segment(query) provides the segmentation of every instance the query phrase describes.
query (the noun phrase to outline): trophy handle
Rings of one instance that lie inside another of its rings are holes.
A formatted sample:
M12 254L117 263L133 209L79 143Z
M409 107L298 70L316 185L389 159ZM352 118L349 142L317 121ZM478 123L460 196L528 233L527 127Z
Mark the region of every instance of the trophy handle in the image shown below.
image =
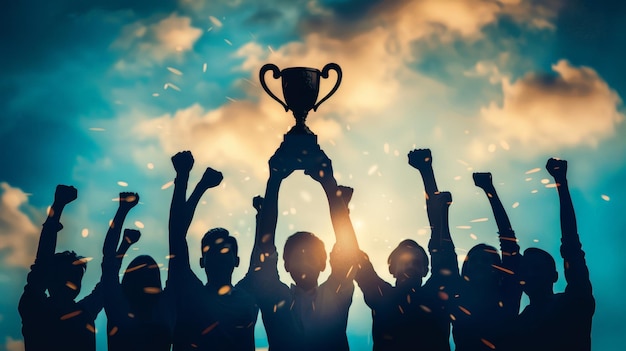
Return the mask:
M276 79L280 78L281 74L279 69L276 65L272 64L265 64L260 70L260 77L259 75L260 82L263 88L267 94L282 105L285 109L286 113L290 108L274 94L270 90L266 84L264 76L266 72L271 70L273 73L273 78Z
M330 76L328 74L330 70L335 70L338 76L337 81L334 86L328 94L313 106L313 110L316 111L318 107L332 95L336 92L341 82L342 78L342 72L340 66L335 63L330 63L325 65L321 73L321 77L326 79Z

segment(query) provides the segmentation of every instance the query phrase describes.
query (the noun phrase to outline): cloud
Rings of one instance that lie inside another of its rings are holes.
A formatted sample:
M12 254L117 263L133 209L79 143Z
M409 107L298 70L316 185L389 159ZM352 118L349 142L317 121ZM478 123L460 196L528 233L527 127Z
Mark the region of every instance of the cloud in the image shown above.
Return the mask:
M130 56L127 60L150 61L162 62L168 58L177 57L184 52L190 51L202 34L202 30L192 26L190 17L182 16L172 13L171 15L155 23L149 23L150 20L145 21L141 20L125 26L122 30L121 36L112 43L111 48L116 50L129 52ZM118 68L122 67L126 64L126 60L122 60L117 63Z
M561 147L571 147L582 144L596 146L600 140L613 134L617 124L624 120L624 115L617 110L623 101L591 67L574 67L564 59L551 66L554 74L530 73L511 83L509 78L502 78L503 101L500 107L495 101L481 110L482 121L495 130L496 139L520 142L525 145L531 145L536 149L552 150Z
M407 55L411 55L411 42L422 40L435 36L443 42L450 42L455 39L476 40L483 36L482 30L485 26L496 23L501 17L505 16L520 24L539 29L554 29L552 22L560 6L560 1L502 0L451 0L447 1L431 0L405 0L401 1L370 1L363 5L361 1L338 2L327 7L333 11L315 11L313 16L303 20L301 27L305 33L321 32L330 37L347 38L381 26L388 30L388 44ZM355 12L354 7L360 9Z
M25 347L24 346L24 341L22 340L16 340L10 337L6 337L6 340L5 347L7 351L24 351Z
M34 261L40 229L33 222L23 211L23 208L28 206L28 197L22 190L12 187L4 181L0 185L2 192L0 195L0 250L4 252L4 263L11 266L29 267Z

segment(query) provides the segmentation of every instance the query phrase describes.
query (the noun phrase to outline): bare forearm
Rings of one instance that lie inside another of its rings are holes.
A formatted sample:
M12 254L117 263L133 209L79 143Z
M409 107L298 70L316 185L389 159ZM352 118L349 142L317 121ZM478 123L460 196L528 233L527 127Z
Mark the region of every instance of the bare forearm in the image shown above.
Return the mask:
M129 211L118 207L117 213L114 218L110 224L106 235L104 244L103 249L103 254L106 256L115 256L117 247L120 239L122 227L126 217Z
M58 231L61 229L60 218L65 205L66 204L58 203L55 201L50 208L48 212L48 217L43 225L36 255L37 259L53 257L56 248L57 236Z
M278 195L282 179L271 177L268 180L262 208L258 216L258 227L256 233L254 248L258 252L271 254L275 249L275 234L278 217ZM258 259L257 257L253 257L253 259Z
M335 233L337 245L343 248L354 250L358 250L358 244L353 226L349 216L348 206L345 204L341 195L341 191L333 178L322 182L322 185L328 201L330 210L331 220Z
M578 236L577 223L575 212L568 185L567 179L555 179L557 183L557 187L559 196L560 208L560 215L562 235L564 236L568 235L573 235Z
M500 236L510 238L515 238L511 223L504 207L494 187L490 189L485 189L485 193L490 203L498 229Z

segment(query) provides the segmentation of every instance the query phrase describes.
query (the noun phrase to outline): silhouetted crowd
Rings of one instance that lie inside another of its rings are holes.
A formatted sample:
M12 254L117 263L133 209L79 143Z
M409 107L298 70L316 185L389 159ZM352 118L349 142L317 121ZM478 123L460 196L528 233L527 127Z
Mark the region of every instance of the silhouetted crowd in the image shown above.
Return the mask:
M450 351L450 332L457 351L492 350L530 351L541 350L591 350L590 331L595 304L567 180L567 161L550 158L545 168L555 181L560 205L561 251L567 288L561 293L554 293L553 286L558 279L555 258L540 248L526 248L522 254L514 231L489 173L473 173L474 184L485 192L497 223L500 248L480 243L469 250L460 271L448 219L451 193L437 190L430 149L416 149L408 153L408 163L422 175L431 234L427 250L411 239L402 240L389 255L387 263L395 282L386 282L377 274L367 254L359 249L348 206L354 189L337 184L331 161L322 150L310 160L303 172L321 185L326 196L336 241L328 257L323 243L315 234L301 230L288 237L282 253L285 268L295 284L287 285L279 278L275 237L279 210L278 199L281 182L302 165L279 148L269 161L269 176L264 195L255 197L251 203L256 210L255 240L247 273L241 281L232 283L233 272L240 262L236 238L223 228L212 228L201 239L201 265L206 275L206 285L192 270L186 237L200 199L208 189L219 186L223 174L209 167L187 198L188 180L195 161L190 151L179 152L171 158L176 174L169 218L169 264L166 283L162 288L159 264L149 255L139 255L128 264L120 283L119 274L127 250L140 239L140 231L122 228L128 212L140 202L138 193L122 192L119 196L119 207L108 228L103 247L102 278L89 295L76 302L88 260L71 251L54 253L64 207L78 197L76 188L59 184L41 233L36 258L28 277L19 305L26 351L41 350L96 350L94 319L103 308L107 318L108 350L255 350L254 328L260 310L270 350L349 350L346 326L356 281L372 314L373 350L401 350ZM332 272L320 285L319 277L329 261ZM530 303L520 312L522 292L528 296Z

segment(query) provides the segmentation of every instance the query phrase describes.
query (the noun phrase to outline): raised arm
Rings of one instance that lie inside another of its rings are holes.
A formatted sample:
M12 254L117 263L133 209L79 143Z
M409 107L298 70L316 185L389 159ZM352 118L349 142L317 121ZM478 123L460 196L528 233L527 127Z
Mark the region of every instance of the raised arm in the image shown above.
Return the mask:
M62 228L60 221L61 215L66 205L77 198L77 190L73 186L57 185L55 192L54 201L48 212L48 216L43 226L37 250L36 260L48 260L54 255L56 247L57 238L57 234Z
M546 169L553 177L557 186L560 205L561 235L561 254L564 260L564 264L565 268L564 273L568 284L566 290L568 292L576 292L590 295L592 291L588 268L585 260L584 255L577 230L577 223L574 209L568 185L567 176L567 161L550 158L547 162Z
M47 288L48 268L55 252L57 239L57 234L62 228L60 221L61 214L65 206L77 198L77 191L73 186L58 185L55 191L54 200L48 212L48 216L43 225L38 246L35 262L31 267L31 271L27 277L27 283L24 288L24 292L19 303L19 311L23 318L38 318L39 308L39 304L45 300L46 296L45 292Z
M103 247L104 260L115 259L118 253L116 253L122 230L123 224L127 215L131 209L137 205L139 201L139 196L137 193L125 192L119 193L119 206L114 218L109 225L109 227L105 239ZM117 277L117 272L115 274Z
M492 182L492 177L491 173L473 173L473 177L475 185L484 191L490 203L498 229L500 239L504 256L512 254L511 250L515 250L516 253L519 249L515 235L510 222L509 218ZM507 249L506 251L504 246L508 242L516 244L514 245L508 245Z
M422 177L423 182L425 190L426 199L432 198L438 191L432 166L432 157L430 149L416 149L409 152L408 157L408 163L413 167L419 171Z
M264 197L256 197L253 201L253 206L258 210L257 219L257 226L254 245L252 252L250 263L250 270L259 266L264 257L270 256L276 252L275 241L275 234L278 217L278 195L281 183L286 178L292 173L295 168L294 162L287 157L284 150L278 149L269 161L269 176Z
M442 276L445 277L454 277L458 276L458 260L452 240L449 227L449 208L452 203L452 197L450 192L437 192L427 202L427 207L431 213L433 219L431 237L429 244L429 251L431 255L432 277Z
M515 273L518 271L521 258L519 246L508 216L493 184L491 173L486 172L484 173L474 173L473 177L475 185L484 191L490 203L498 229L499 238L502 257L502 267L495 267L502 273L502 287L504 303L512 315L517 315L520 306L522 290Z
M184 151L178 153L172 157L172 162L176 172L176 177L174 183L174 188L170 210L169 227L169 235L170 255L168 275L168 281L171 274L188 273L193 273L189 261L189 251L186 239L187 232L191 223L197 205L202 194L209 188L217 186L223 178L221 173L210 168L207 168L200 181L195 188L189 200L185 200L190 172L194 164L194 160L190 151Z
M323 151L320 151L320 155L310 169L306 169L305 173L321 184L326 196L329 206L331 221L335 234L336 242L330 254L331 276L340 280L353 279L357 269L355 269L360 260L359 256L361 255L353 226L349 216L348 206L344 201L343 191L349 192L347 198L351 198L352 188L339 186L334 176L331 160L327 157Z

